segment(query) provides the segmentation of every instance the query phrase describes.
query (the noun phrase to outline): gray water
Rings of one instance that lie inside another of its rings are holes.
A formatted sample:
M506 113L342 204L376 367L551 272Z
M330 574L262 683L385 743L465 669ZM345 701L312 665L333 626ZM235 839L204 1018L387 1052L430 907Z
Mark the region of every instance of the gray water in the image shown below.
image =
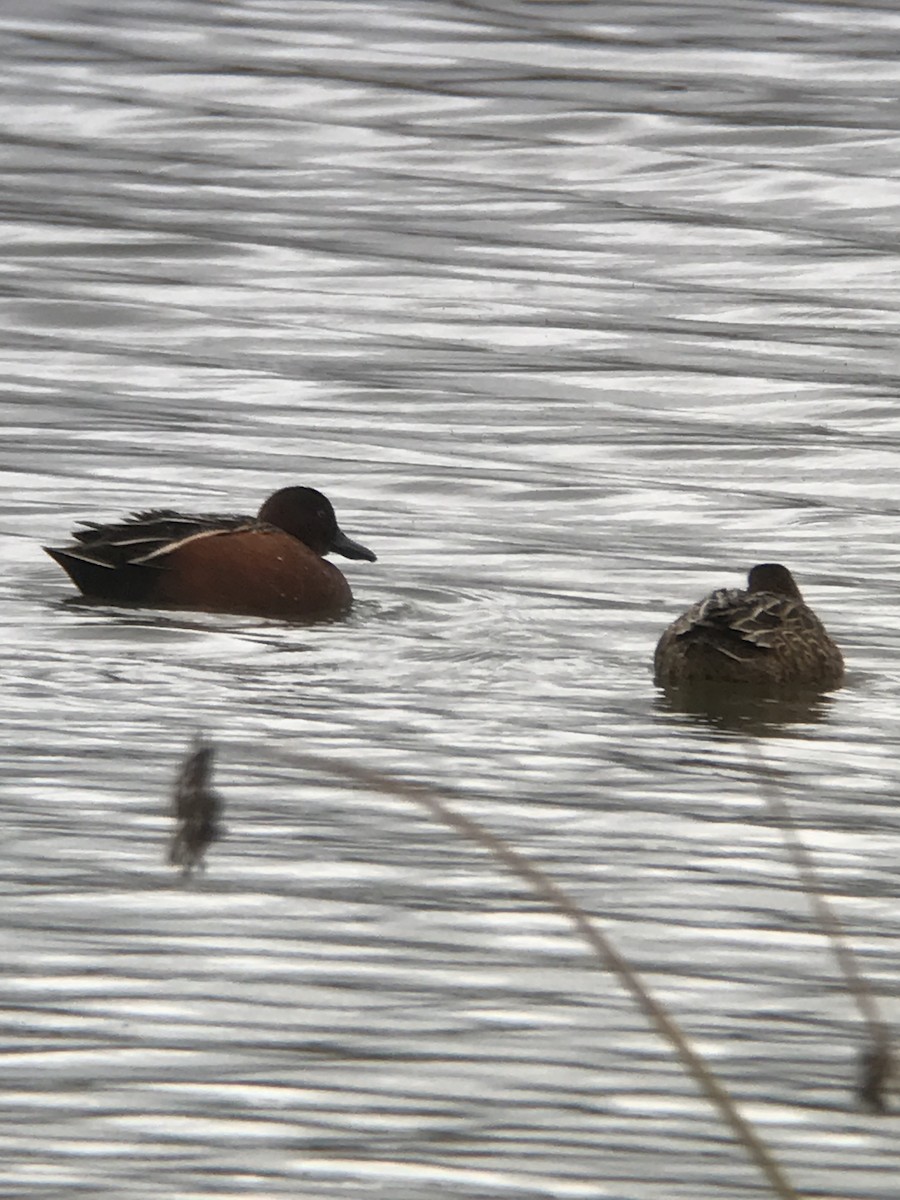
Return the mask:
M900 18L892 5L308 2L10 3L0 3L2 35L2 670L3 782L0 1183L13 1197L435 1197L735 1200L772 1194L616 981L594 965L567 925L481 852L399 800L302 768L308 750L453 791L456 804L543 867L596 917L694 1039L804 1196L897 1197L897 1119L860 1113L850 1092L861 1024L789 863L739 730L668 709L653 689L648 662L663 625L713 586L737 585L754 561L785 561L846 653L846 688L808 712L753 727L889 1021L900 981L897 689L900 676L897 321L900 304ZM288 482L322 487L347 531L377 551L377 564L342 562L358 601L347 620L318 626L71 604L72 586L39 547L64 541L73 523L157 505L247 513ZM229 836L210 850L207 873L184 884L164 862L173 774L195 729L215 740Z

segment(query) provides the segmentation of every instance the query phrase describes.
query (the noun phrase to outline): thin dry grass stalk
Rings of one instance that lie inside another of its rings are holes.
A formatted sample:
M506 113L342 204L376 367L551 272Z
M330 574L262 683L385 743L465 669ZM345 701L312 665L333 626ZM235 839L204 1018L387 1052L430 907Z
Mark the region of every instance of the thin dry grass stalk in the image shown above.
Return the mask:
M747 742L747 752L755 767L760 789L769 811L781 832L785 846L818 925L831 947L850 994L857 1006L864 1026L866 1041L859 1054L857 1079L855 1091L858 1102L869 1111L884 1113L887 1109L885 1092L894 1069L889 1030L881 1015L875 995L859 968L857 958L845 935L839 918L824 894L812 857L798 834L791 812L766 764L763 754L755 743Z
M336 760L305 752L284 752L284 758L309 770L348 779L368 789L408 800L426 811L435 819L478 845L520 879L551 907L568 919L602 965L615 974L654 1028L674 1049L684 1068L698 1085L781 1200L799 1200L799 1196L763 1141L740 1113L730 1095L689 1042L669 1013L650 993L635 971L588 914L546 873L478 822L456 811L448 802L454 798L451 793L440 792L432 785L426 786L399 779L346 761Z

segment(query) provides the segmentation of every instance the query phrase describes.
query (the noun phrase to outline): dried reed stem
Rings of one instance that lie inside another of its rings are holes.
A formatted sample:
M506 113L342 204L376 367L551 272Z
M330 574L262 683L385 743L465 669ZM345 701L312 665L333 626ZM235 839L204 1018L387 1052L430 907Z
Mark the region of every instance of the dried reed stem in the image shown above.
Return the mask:
M860 1055L857 1095L863 1105L873 1111L885 1111L884 1091L893 1069L889 1030L881 1015L875 995L859 968L857 958L846 938L839 918L824 894L813 859L799 835L790 810L767 768L763 754L756 743L747 741L747 753L756 769L757 780L768 809L780 830L789 856L819 927L829 943L849 991L856 1004L866 1031L867 1042Z
M691 1045L668 1012L650 993L636 972L586 913L542 870L478 822L458 812L446 801L453 796L435 788L405 781L346 761L336 760L305 752L285 752L285 757L307 769L352 780L366 788L395 797L402 797L423 808L434 818L480 846L527 884L539 897L569 920L603 965L615 974L654 1028L675 1050L683 1066L705 1094L781 1200L799 1200L799 1196L763 1141L740 1113L730 1095Z

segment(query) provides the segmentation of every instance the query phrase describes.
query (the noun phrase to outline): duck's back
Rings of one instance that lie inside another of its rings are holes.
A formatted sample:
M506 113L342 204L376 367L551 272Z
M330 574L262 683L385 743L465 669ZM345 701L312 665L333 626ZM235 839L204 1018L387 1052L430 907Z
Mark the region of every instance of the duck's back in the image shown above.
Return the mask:
M826 689L836 686L843 677L843 660L839 649L811 609L800 598L764 591L718 589L689 609L665 630L656 648L654 662L656 683L667 688L698 683L735 683L772 688L793 686Z
M257 518L230 514L184 514L170 509L156 509L134 513L119 522L103 523L86 521L71 532L78 546L72 550L112 568L152 561L155 556L170 552L179 545L194 538L261 527Z

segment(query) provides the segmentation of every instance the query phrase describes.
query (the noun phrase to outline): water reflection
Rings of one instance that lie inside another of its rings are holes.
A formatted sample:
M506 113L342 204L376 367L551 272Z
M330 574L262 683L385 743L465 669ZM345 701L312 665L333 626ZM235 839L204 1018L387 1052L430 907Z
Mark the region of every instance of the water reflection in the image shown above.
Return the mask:
M245 1184L275 1195L544 1197L758 1195L761 1186L620 990L591 971L559 922L463 846L384 799L282 768L279 756L300 747L460 790L460 803L566 885L663 992L806 1191L894 1200L900 1157L891 1129L847 1108L848 1053L856 1019L804 910L740 742L760 733L866 965L887 996L900 990L896 902L900 547L896 500L897 96L900 31L891 12L861 4L720 7L692 4L237 3L211 7L175 0L165 6L35 4L6 21L0 413L4 423L2 637L6 1067L5 1180L20 1191L215 1195ZM261 497L298 480L334 496L380 554L365 574L346 564L357 602L348 619L316 626L61 603L64 585L38 548L83 515L174 503L188 511L255 511ZM724 563L775 561L807 580L855 674L843 693L749 712L654 695L647 668L674 596L701 596ZM173 764L195 726L215 737L230 837L213 847L203 883L176 888L161 858Z
M740 733L749 736L774 736L793 731L791 726L820 724L828 719L835 701L832 695L808 690L774 696L761 690L707 682L679 688L661 689L654 702L657 712L684 715L717 731Z

